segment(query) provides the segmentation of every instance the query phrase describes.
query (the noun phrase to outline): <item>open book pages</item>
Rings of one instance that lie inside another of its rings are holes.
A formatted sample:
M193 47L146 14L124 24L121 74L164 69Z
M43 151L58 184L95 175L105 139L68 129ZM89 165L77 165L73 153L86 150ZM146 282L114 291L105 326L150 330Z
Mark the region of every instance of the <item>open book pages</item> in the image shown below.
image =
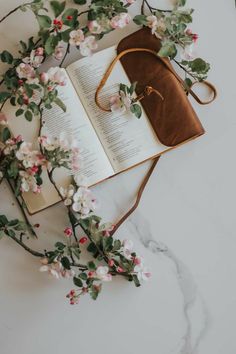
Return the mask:
M97 87L109 65L116 55L116 47L111 47L88 57L81 59L72 64L66 69L67 85L59 88L60 97L68 108L65 114L57 105L50 110L45 111L43 117L45 124L42 133L46 135L57 136L63 131L77 140L83 160L80 174L86 177L87 183L91 186L114 175L130 168L165 151L169 148L159 142L147 116L144 111L140 120L130 113L108 112L103 112L96 106L94 98ZM23 196L30 214L40 210L44 209L60 200L57 193L48 180L45 173L43 177L44 182L42 191L38 196L28 193ZM119 90L119 83L130 85L129 80L121 64L118 62L101 93L100 98L104 105L108 104L110 97ZM22 134L26 141L35 141L39 122L29 123L22 117L12 118L10 125L13 135ZM64 186L68 184L70 179L68 172L61 170L55 175L58 185Z

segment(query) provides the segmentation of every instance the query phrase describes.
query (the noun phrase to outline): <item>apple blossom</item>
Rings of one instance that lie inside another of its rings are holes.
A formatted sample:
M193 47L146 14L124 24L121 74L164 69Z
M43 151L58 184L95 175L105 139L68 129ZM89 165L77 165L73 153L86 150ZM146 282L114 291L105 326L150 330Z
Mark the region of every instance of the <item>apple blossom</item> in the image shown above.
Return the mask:
M120 13L120 14L115 16L112 18L110 23L112 28L115 29L119 28L123 28L130 23L131 19L130 15L127 13Z
M96 50L98 46L96 40L95 36L91 36L93 35L86 37L84 41L80 44L80 51L82 56L91 56L94 50Z
M61 60L63 57L65 53L65 50L63 46L61 45L59 45L55 48L54 53L53 55L56 60Z
M30 65L25 63L22 63L17 66L16 71L20 79L34 79L36 75L34 68Z
M32 50L29 57L25 57L22 61L27 64L30 64L32 67L37 68L40 66L44 59L43 52L44 54L44 49L41 47L35 50Z
M112 280L112 276L113 275L109 274L109 268L106 266L98 266L96 270L95 277L99 279L100 280L107 282Z
M139 280L140 281L144 281L142 280L146 281L150 279L149 278L151 277L151 274L147 267L144 266L142 262L140 265L136 265L134 268L134 272L136 273Z
M96 206L96 201L94 197L93 196L91 191L85 187L79 187L75 194L74 193L73 200L72 209L76 212L80 213L82 216L86 216L91 213L90 212L95 210Z
M69 41L70 45L78 46L83 42L85 37L84 38L84 34L82 30L80 29L76 30L71 31L69 35L70 37Z
M65 72L65 70L61 68L57 67L53 67L49 69L47 73L50 81L54 84L61 86L65 86L66 84L67 78Z
M61 195L64 199L64 203L67 207L68 206L72 204L72 198L75 192L75 189L73 185L71 184L66 188L60 187L60 193Z

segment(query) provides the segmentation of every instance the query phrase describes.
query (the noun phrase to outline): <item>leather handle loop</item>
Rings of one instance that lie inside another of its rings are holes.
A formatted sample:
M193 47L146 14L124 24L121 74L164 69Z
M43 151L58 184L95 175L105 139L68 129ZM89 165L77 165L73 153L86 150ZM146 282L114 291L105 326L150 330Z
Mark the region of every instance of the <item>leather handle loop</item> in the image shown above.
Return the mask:
M211 103L216 99L217 95L217 91L214 85L207 81L200 81L202 82L195 81L191 86L189 91L194 98L198 103L202 105L206 105ZM213 94L212 98L206 101L202 101L196 94L192 89L194 85L199 84L199 83L204 85L208 87L212 92Z
M194 82L190 88L185 86L187 85L185 83L182 79L172 68L167 60L167 59L160 57L156 51L151 49L145 48L129 48L119 53L113 60L109 66L98 86L95 95L95 101L98 107L102 110L106 112L110 112L111 110L107 108L103 107L103 106L99 101L99 94L102 89L105 85L114 67L119 60L124 56L130 53L139 52L146 52L151 54L155 56L175 77L179 82L187 91L199 104L204 105L208 104L214 101L217 96L217 92L215 87L214 86L214 85L207 81L205 81L199 82L203 84L204 84L210 88L212 90L213 94L213 98L208 101L202 101L192 89L193 86L197 83L199 83L198 81ZM155 90L156 91L157 91L159 95L160 95L159 91Z

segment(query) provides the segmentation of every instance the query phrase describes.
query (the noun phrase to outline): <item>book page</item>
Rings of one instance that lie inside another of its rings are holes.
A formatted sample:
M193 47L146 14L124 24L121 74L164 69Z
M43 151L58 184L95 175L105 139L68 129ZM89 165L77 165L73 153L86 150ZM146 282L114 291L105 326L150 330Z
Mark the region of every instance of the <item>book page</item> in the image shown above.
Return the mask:
M114 171L106 154L83 107L71 82L69 76L65 87L59 87L59 96L63 101L68 109L65 113L59 107L54 104L52 109L44 111L43 118L45 125L42 130L42 135L49 135L59 137L61 132L66 132L69 136L73 136L78 142L82 157L82 166L80 170L80 174L86 177L86 180L89 186L95 184L104 179L114 174ZM15 108L9 104L5 111L9 119L9 127L14 136L21 135L25 141L33 142L37 149L37 140L39 125L39 119L35 116L32 122L28 122L24 116L15 117ZM42 191L39 195L31 192L22 194L25 201L29 212L34 213L44 209L60 200L59 196L48 179L46 171L43 171L43 182ZM55 171L55 175L58 186L65 186L69 184L71 177L66 169L61 168Z
M130 113L106 112L99 109L96 104L94 99L96 90L106 70L111 62L116 56L116 47L111 47L95 54L91 57L81 59L68 67L67 71L72 81L94 127L116 173L124 170L163 152L168 148L160 143L155 134L147 116L143 110L142 118L138 119ZM112 72L107 82L100 95L100 101L105 107L109 107L109 97L118 92L119 88L119 83L130 85L129 80L120 62L118 62Z
M58 89L61 100L63 101L67 108L66 112L63 112L60 107L54 105L53 109L44 112L45 128L42 132L48 133L52 136L59 136L61 132L65 132L70 137L74 138L78 144L82 158L82 162L79 174L85 177L89 186L93 185L106 178L114 174L114 172L109 160L97 136L95 131L79 98L71 82L69 76L65 87L61 87Z

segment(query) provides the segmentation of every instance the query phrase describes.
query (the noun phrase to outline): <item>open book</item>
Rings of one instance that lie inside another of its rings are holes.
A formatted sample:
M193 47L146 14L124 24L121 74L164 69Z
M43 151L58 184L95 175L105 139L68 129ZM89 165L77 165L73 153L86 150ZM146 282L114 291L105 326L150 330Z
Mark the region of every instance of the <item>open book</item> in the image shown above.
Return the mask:
M45 126L43 130L44 135L58 136L62 131L74 136L77 140L83 156L83 165L80 171L81 175L86 176L89 187L158 155L171 148L160 143L144 111L140 119L129 113L116 113L103 112L96 106L94 98L97 87L107 68L116 55L116 47L111 47L97 53L90 57L83 58L70 65L65 69L68 80L66 86L59 88L60 97L68 108L65 113L57 106L50 110L45 110L44 115ZM59 201L57 193L44 175L44 182L42 192L38 195L27 193L23 196L29 212L33 214ZM100 101L108 104L110 96L119 91L119 83L130 85L129 80L120 62L118 62L100 95ZM31 124L18 117L13 119L10 127L14 134L22 134L25 140L30 139L27 135L32 129ZM60 170L56 177L59 185L68 184L68 174Z

